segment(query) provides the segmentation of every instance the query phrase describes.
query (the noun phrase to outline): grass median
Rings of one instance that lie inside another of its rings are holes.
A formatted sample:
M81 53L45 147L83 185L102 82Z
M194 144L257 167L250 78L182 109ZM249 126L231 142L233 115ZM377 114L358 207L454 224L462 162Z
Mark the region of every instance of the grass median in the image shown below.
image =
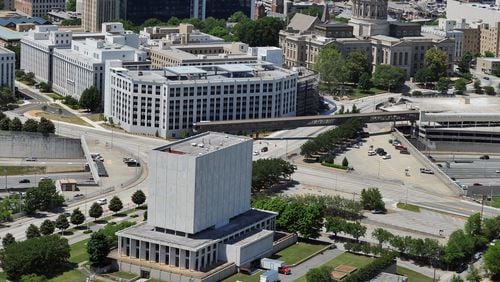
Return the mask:
M434 280L433 279L424 275L406 268L399 266L397 266L397 274L406 276L410 282L431 282Z
M418 206L410 204L399 202L398 204L397 202L397 207L401 209L403 209L414 212L420 212L420 208Z

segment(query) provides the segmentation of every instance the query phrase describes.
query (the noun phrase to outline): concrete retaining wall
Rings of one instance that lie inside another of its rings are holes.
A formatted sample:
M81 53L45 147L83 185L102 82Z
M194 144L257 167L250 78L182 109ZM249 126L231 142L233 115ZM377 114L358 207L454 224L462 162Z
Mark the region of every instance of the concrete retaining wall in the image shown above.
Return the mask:
M81 147L84 154L84 156L86 160L89 165L90 170L96 184L100 186L100 176L99 176L96 163L92 160L91 153L89 149L85 138L84 135L81 135Z
M79 159L83 157L83 152L80 141L79 139L75 139L55 136L53 135L46 137L38 133L16 132L0 131L0 156L4 157L19 158L26 158L30 157L41 158L48 158L52 159L56 158L67 159Z
M410 142L406 138L403 134L396 129L395 128L392 134L394 139L398 139L402 144L408 148L408 150L412 155L426 166L434 171L435 175L446 185L453 191L458 195L462 195L466 193L447 175L443 172L421 152Z
M290 234L290 235L285 237L274 243L272 251L272 254L276 253L298 242L298 238L297 234Z

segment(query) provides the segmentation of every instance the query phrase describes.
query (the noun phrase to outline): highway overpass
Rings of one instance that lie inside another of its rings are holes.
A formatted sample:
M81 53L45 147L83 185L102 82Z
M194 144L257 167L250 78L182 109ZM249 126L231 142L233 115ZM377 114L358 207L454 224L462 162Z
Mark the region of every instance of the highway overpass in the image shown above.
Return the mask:
M243 132L255 132L271 130L281 130L301 127L322 126L338 125L351 118L358 117L365 123L391 122L404 121L408 121L413 122L419 119L420 115L420 111L395 111L393 112L379 112L352 114L347 114L327 116L313 116L287 117L263 119L235 120L199 122L193 124L193 130L196 132L203 132L210 131L234 133Z

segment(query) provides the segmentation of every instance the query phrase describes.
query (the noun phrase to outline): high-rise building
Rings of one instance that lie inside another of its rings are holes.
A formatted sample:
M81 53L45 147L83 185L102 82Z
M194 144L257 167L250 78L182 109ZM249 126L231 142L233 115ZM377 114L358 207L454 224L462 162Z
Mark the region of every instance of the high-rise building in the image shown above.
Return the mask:
M101 25L105 22L109 22L120 18L119 10L119 0L85 0L82 4L83 8L82 21L82 27L84 31L91 32L97 32L101 30Z
M252 165L252 139L220 133L208 132L154 149L149 155L148 165L151 171L151 186L148 201L148 223L143 223L118 232L118 249L109 254L120 270L136 273L142 277L174 282L188 281L205 282L220 281L236 272L236 267L249 266L251 262L272 253L276 213L250 208Z
M362 37L367 37L377 35L387 35L389 32L389 24L387 20L388 2L387 0L352 0L352 17L349 22L354 28L354 35Z
M14 52L0 46L0 86L8 87L12 91L14 91L15 67L15 54Z
M65 10L65 0L46 0L42 1L38 0L15 0L15 9L24 13L32 17L43 17L47 15L49 11L56 10Z
M201 18L213 17L219 19L226 19L236 12L239 11L243 12L246 15L250 17L252 15L255 8L255 0L204 0L205 8L205 12Z
M500 57L500 20L500 16L498 19L499 21L494 24L480 24L480 53L484 55L485 52L489 52L493 53L495 57Z
M191 18L193 15L195 4L199 0L124 0L120 0L121 9L120 14L121 18L128 20L136 24L142 24L145 20L153 18L163 21L167 21L172 17L176 17L180 19Z

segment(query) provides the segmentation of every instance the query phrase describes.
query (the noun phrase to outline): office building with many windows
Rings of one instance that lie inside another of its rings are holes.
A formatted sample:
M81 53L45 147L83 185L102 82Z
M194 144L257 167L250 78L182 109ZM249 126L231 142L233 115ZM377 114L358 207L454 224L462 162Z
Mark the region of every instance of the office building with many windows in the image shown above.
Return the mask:
M0 46L0 86L9 88L12 91L14 91L15 69L15 54L14 52Z
M55 10L65 10L65 5L66 1L64 0L15 0L15 9L24 13L29 16L34 17L45 17L50 11Z
M124 129L129 132L157 135L164 137L179 137L184 132L189 132L194 122L206 121L251 119L296 116L297 73L276 67L272 63L251 64L226 64L222 65L166 67L160 70L144 71L134 71L123 68L121 62L109 62L106 71L106 78L107 84L105 88L105 115L111 118Z

